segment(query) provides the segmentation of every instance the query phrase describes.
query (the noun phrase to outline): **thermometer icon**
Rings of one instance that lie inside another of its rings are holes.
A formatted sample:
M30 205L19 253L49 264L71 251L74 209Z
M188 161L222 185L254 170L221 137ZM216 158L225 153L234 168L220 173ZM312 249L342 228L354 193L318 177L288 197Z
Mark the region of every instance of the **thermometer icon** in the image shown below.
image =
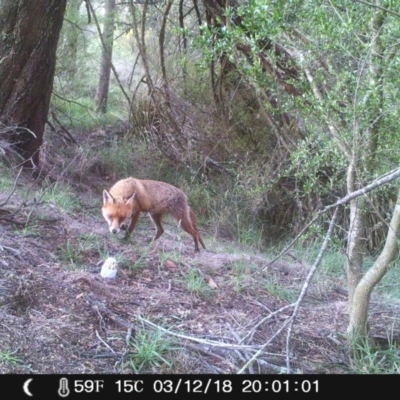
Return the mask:
M60 386L58 392L59 396L62 397L66 397L69 395L70 391L68 387L68 380L64 377L60 379Z

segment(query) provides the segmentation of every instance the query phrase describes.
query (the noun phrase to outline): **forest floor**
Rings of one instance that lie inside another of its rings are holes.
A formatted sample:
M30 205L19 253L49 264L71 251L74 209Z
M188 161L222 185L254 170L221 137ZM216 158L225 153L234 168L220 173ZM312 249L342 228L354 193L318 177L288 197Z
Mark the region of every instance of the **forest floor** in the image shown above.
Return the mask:
M72 211L66 211L50 200L42 201L37 195L45 183L32 185L32 179L28 172L22 173L11 197L12 188L0 191L0 222L0 373L60 373L64 374L97 373L237 373L263 345L262 351L245 373L286 373L287 344L287 328L278 333L290 316L295 302L310 268L295 258L285 257L268 266L269 258L264 254L214 236L205 223L199 224L207 249L195 254L192 238L176 226L172 219L166 218L164 235L151 244L154 228L149 218L144 214L129 241L110 233L101 213L102 190L111 186L115 179L97 168L79 178L58 173L54 159L50 176L62 185L70 184L76 204ZM320 276L317 282L311 283L291 333L289 355L292 371L299 373L347 373L352 370L348 346L344 335L348 322L346 287L345 277L334 279ZM400 302L386 302L378 297L373 297L370 310L370 325L374 336L386 339L390 330L400 335ZM116 280L100 277L101 265L109 255L118 259L119 267Z

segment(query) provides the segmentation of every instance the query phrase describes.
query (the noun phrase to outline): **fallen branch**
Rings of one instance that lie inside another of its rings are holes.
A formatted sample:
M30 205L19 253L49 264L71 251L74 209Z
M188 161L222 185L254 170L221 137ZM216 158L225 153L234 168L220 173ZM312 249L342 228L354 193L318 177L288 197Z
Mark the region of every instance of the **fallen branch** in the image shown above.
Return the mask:
M327 234L322 245L315 261L312 267L309 272L307 277L304 283L300 294L294 306L294 310L290 319L289 325L287 333L286 346L286 365L287 373L291 373L290 358L290 339L294 322L295 322L300 306L305 296L306 296L309 285L317 268L322 260L324 254L327 249L333 233L337 216L338 207L334 210L334 214L330 222Z
M95 331L96 333L96 335L99 340L114 354L116 354L116 352L101 338L97 330Z
M265 317L261 320L253 327L251 331L247 333L245 337L241 340L241 343L245 341L248 337L253 336L257 328L267 321L269 319L275 316L283 311L287 310L287 309L295 307L296 302L291 304L287 305L271 313L267 316Z
M228 343L224 343L215 341L202 339L185 335L183 334L176 333L155 324L147 320L140 316L135 317L145 324L164 332L172 336L179 337L177 338L193 341L205 345L213 347L217 347L229 349L250 350L255 350L259 348L259 346L241 345L232 344Z

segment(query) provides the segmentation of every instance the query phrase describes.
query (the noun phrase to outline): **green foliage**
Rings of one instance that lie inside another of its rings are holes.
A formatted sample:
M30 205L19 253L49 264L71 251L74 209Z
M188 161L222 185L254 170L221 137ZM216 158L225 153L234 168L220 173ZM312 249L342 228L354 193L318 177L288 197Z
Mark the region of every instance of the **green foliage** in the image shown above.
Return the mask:
M119 95L115 94L115 100L114 102L112 94L108 103L109 112L106 114L94 112L94 94L87 93L87 96L83 96L81 92L76 94L73 100L58 97L57 95L53 95L52 104L57 111L57 115L60 122L65 126L86 131L100 128L115 124L120 121L127 119L127 113L125 105L120 102L121 99Z
M380 282L377 287L377 293L384 296L389 302L393 301L400 300L400 274L399 261L398 259L389 267L388 271Z
M362 374L398 374L400 370L400 357L396 343L393 340L393 332L388 332L387 342L380 346L376 345L368 338L355 341L353 347L353 354L351 368L351 372Z
M0 350L0 363L5 363L11 365L9 366L16 365L22 365L25 363L24 362L19 356L15 355L17 351L12 352Z
M243 173L243 177L239 175L236 181L232 179L227 179L219 181L215 181L211 184L189 186L187 192L195 210L213 222L213 228L218 236L223 237L233 238L241 244L248 245L250 244L257 248L263 248L263 221L258 212L260 201L264 192L264 188L252 186L254 182L249 173Z
M128 361L124 366L124 368L130 367L134 370L136 374L141 373L153 373L163 371L170 371L173 365L168 359L172 354L174 347L173 343L161 330L152 330L145 328L141 328L135 333L134 338L129 342L132 349L128 356Z
M190 185L186 182L183 182L182 188L188 196L188 200L191 207L195 212L196 216L201 216L207 218L209 218L212 212L210 205L212 201L213 196L210 188L205 185L194 183Z
M265 290L267 291L270 296L275 297L282 301L285 301L289 303L292 303L296 301L299 295L298 289L292 289L286 285L281 284L275 275L271 274L273 275L269 276L264 286Z
M122 178L137 174L137 169L135 164L134 149L134 143L130 141L111 140L102 147L96 154L98 159L105 171L112 176L119 177L116 179L122 179Z
M324 256L319 270L321 277L326 274L329 276L338 277L345 277L345 268L344 268L346 260L346 256L343 250L337 249L327 251Z
M13 182L11 178L7 172L5 167L2 167L1 161L0 163L0 191L3 192L7 192L11 190L13 186Z
M247 293L252 292L259 287L260 282L254 279L252 275L257 268L249 262L242 260L238 261L230 264L230 272L228 276L229 280L233 285L233 287L236 293Z
M27 225L23 227L20 231L20 234L24 237L40 237L40 230L38 226L33 224L31 225Z
M345 175L346 165L346 159L332 140L328 136L319 135L319 137L311 138L307 138L298 145L291 155L290 163L287 170L280 171L280 176L292 176L296 178L299 183L300 197L317 192L321 197L331 193L336 189L338 182L342 181Z
M206 64L226 54L240 73L242 78L261 93L268 91L268 97L276 96L277 104L264 101L265 110L276 118L283 112L289 113L297 120L296 124L301 128L301 137L292 137L291 132L279 131L287 142L295 143L278 172L279 176L272 191L276 191L286 179L295 179L297 187L293 197L297 198L296 207L307 202L312 204L317 201L332 202L332 195L342 191L346 184L345 178L348 159L343 152L343 148L351 149L354 139L359 145L362 161L369 162L370 157L367 147L369 131L377 130L379 137L373 157L378 160L372 170L375 176L383 173L398 164L397 145L399 134L398 129L391 124L398 119L399 85L395 84L399 78L399 64L394 51L387 51L387 58L371 56L374 40L382 40L382 48L388 49L394 46L399 32L399 26L391 15L387 14L378 39L371 32L371 22L378 11L371 7L345 0L338 6L321 1L294 1L288 2L255 0L234 8L227 9L226 17L232 22L215 28L204 25L200 37L192 43L206 54L203 60ZM300 71L307 71L308 75L302 74L293 79L285 79L285 83L290 83L303 92L301 97L294 96L283 90L281 82L277 77L282 71L278 68L284 68L278 51L287 51L289 56L284 59ZM258 170L262 169L257 158L253 156L253 164ZM337 131L337 137L333 137L328 127L333 125ZM376 75L380 68L386 72L380 77ZM261 53L270 66L260 61ZM362 176L360 170L360 179L372 179L369 175ZM270 72L278 63L277 73ZM246 46L246 57L242 50ZM275 45L280 46L277 52Z
M144 247L138 248L137 253L138 251L139 257L130 267L129 267L131 271L135 271L134 270L143 268L146 264L147 258L149 253L152 249L153 245L153 241L151 241L149 245ZM124 239L127 240L132 240L132 237L129 237L129 239Z
M75 246L71 240L67 240L64 245L59 247L58 251L60 259L62 259L69 263L66 267L70 270L74 270L79 269L83 266L81 264L84 258L83 254L77 246Z
M59 257L64 263L65 268L71 270L80 270L84 268L89 259L95 258L96 260L104 257L105 249L97 236L93 234L84 234L77 237L78 238L69 239L62 245L59 246L57 250Z
M73 189L67 184L60 183L56 183L42 189L38 193L38 197L56 207L62 211L72 213L78 205L78 201L75 193Z
M200 297L204 298L208 298L213 296L214 292L212 288L208 284L205 280L203 276L195 269L191 269L188 274L184 275L184 284L189 292Z
M129 109L126 98L121 94L121 88L114 83L114 79L112 75L108 99L108 114L94 112L96 91L99 83L99 68L102 46L97 34L95 24L88 25L86 12L80 12L81 1L73 0L68 3L66 15L58 46L56 75L54 85L52 103L58 119L66 127L87 130L92 130L109 125L121 120L125 121L129 119ZM130 69L132 64L126 60L132 57L131 50L131 34L119 34L126 31L126 24L121 24L117 19L116 24L118 36L114 45L114 57L113 64L117 67L120 79L124 84L128 75L133 73ZM102 23L102 14L97 12L97 19ZM123 12L117 15L124 17ZM127 84L123 86L127 91Z

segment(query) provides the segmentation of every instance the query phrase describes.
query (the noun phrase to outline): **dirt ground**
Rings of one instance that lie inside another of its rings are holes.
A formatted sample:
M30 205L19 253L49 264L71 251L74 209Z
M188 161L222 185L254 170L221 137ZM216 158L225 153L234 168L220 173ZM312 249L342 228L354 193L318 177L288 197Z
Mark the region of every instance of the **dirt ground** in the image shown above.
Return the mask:
M133 373L132 360L139 349L131 344L140 340L140 335L161 330L163 340L173 343L162 361L146 365L139 372L152 373L237 373L262 348L261 352L245 373L273 373L286 372L286 329L277 334L291 314L292 307L273 314L277 310L288 305L293 301L270 291L272 287L262 283L273 276L277 285L299 293L310 266L284 259L273 264L257 275L245 277L239 282L235 266L251 267L253 271L261 270L270 261L262 255L250 253L236 244L227 242L207 232L207 226L200 226L207 249L195 254L192 239L175 225L172 219L166 219L164 235L154 243L148 243L155 231L148 217L142 216L130 241L111 235L100 212L102 189L111 186L109 181L94 171L85 182L73 183L81 207L72 213L62 212L50 203L34 206L28 202L14 217L11 213L24 202L23 193L32 180L28 173L23 173L18 182L18 190L0 209L0 356L0 373ZM350 369L350 356L344 335L348 321L345 283L343 279L311 285L291 333L289 355L292 372L309 373L347 373ZM371 328L376 336L386 338L389 325L395 334L400 335L399 304L385 304L374 298L371 307ZM107 255L120 259L116 280L102 278L99 272ZM203 292L188 288L186 277L194 270L203 281ZM9 193L0 193L0 204L6 201ZM33 208L35 213L27 227L25 223ZM240 290L235 287L235 282L241 283ZM89 238L92 245L82 239Z

